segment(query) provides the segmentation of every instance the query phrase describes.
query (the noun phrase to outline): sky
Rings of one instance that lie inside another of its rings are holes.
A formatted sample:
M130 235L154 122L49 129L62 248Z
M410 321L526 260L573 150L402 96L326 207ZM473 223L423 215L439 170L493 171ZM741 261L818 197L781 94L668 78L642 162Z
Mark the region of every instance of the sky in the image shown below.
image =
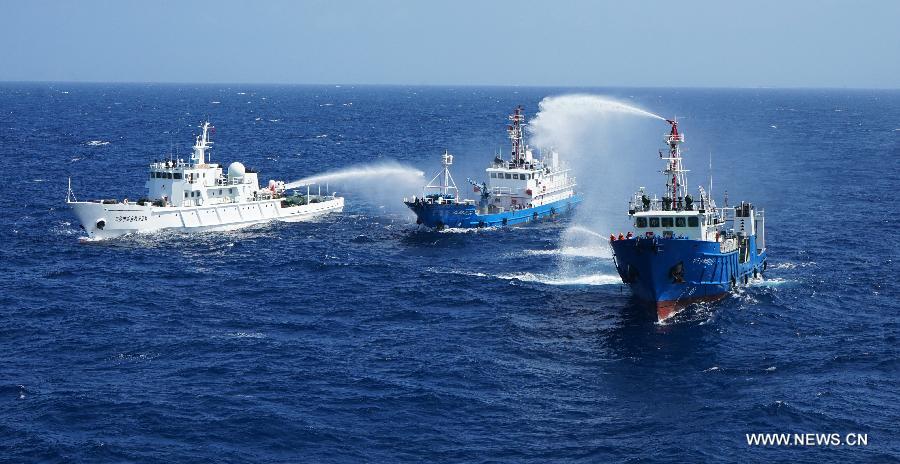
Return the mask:
M900 88L900 1L834 0L678 1L632 0L604 1L456 0L434 1L417 0L177 1L48 1L0 0L0 81L14 81L339 84L700 87Z

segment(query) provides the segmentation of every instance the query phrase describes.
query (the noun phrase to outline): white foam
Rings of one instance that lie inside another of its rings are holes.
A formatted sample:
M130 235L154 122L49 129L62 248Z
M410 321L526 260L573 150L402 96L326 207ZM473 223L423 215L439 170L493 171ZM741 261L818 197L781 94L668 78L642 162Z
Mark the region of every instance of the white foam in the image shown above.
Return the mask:
M89 146L102 146L110 144L110 142L109 141L97 140L92 140L85 143Z
M527 273L501 274L495 277L506 280L517 280L525 282L533 282L548 285L570 286L571 285L587 285L592 286L617 284L621 282L619 275L603 274L594 274L578 276L550 276L525 272Z
M816 265L816 262L809 261L811 262L802 262L798 263L794 262L786 262L778 263L771 267L774 269L788 269L803 268Z
M499 230L499 227L495 227L491 227L475 228L445 228L438 231L441 233L453 234L457 234L478 233L482 231L494 231Z
M750 279L749 286L754 287L775 287L788 284L796 283L797 281L793 280L789 280L781 278L758 278L756 279Z
M576 276L556 276L526 272L518 273L499 274L493 275L482 272L470 271L458 271L449 269L435 268L428 268L426 271L441 274L452 274L483 278L494 278L504 280L512 280L556 286L594 286L611 285L620 283L621 281L618 275L608 274L592 274Z
M256 339L265 338L265 334L258 332L237 332L228 334L230 337L241 338L247 338Z
M555 249L526 250L525 253L531 255L553 255L571 257L609 258L612 256L608 249L603 247L581 247L568 246Z

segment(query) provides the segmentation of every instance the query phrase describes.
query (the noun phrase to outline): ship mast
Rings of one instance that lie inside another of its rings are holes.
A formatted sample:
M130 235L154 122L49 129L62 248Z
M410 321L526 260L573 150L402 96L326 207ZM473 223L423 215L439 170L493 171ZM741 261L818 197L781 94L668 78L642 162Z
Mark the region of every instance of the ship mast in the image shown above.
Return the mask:
M668 146L668 155L664 156L660 153L661 158L666 161L666 168L663 172L667 180L666 187L666 195L671 199L673 206L682 200L686 195L686 178L685 174L688 170L683 169L681 151L679 145L684 142L684 134L678 132L677 120L666 120L671 126L671 132L665 135L665 140Z
M191 158L192 161L195 166L206 164L206 152L210 147L212 143L209 139L209 129L215 129L207 120L201 125L202 133L196 137L196 139Z
M450 172L450 167L453 161L453 156L447 149L445 152L442 156L442 170L436 174L429 183L425 186L425 190L432 189L441 191L441 196L448 197L450 191L459 192ZM435 182L440 182L439 184L435 184Z
M525 119L523 107L520 105L515 108L514 113L508 116L512 124L508 125L507 130L512 143L511 156L511 164L518 165L525 163L525 154L524 133Z

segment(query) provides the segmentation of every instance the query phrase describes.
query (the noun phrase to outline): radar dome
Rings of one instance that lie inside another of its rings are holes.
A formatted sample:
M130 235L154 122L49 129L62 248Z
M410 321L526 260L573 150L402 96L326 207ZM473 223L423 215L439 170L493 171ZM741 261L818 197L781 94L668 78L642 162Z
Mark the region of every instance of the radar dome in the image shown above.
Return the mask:
M228 170L228 178L240 178L244 177L246 171L244 165L239 162L234 162L229 165Z

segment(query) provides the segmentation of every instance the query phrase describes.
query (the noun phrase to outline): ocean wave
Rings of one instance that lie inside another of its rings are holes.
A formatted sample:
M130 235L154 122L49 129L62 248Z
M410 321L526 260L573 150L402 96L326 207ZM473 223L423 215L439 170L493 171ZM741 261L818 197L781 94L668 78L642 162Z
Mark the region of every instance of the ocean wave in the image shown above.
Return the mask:
M773 269L788 269L803 268L816 265L816 262L810 261L808 262L802 262L798 263L794 262L784 262L778 263L770 267Z
M754 279L750 279L747 286L754 287L775 287L790 284L797 283L797 280L792 280L780 278L758 278Z
M91 146L104 146L110 144L110 142L109 141L97 140L92 140L87 142L86 141L86 145Z
M238 338L244 338L259 339L267 337L265 334L258 332L235 332L227 334L229 337Z
M495 231L501 229L498 227L485 227L481 228L445 228L439 231L439 233L455 234L477 233L481 231Z
M496 274L491 274L475 271L459 271L448 269L434 268L430 268L426 271L441 274L449 274L460 275L483 278L492 278L504 280L534 283L557 286L593 286L610 285L620 283L621 281L618 275L610 274L591 274L572 276L552 275L527 272Z
M612 256L608 249L609 248L599 246L593 247L575 247L567 246L562 248L552 249L542 249L524 250L525 254L542 256L547 255L553 255L575 257L606 258L611 258Z
M524 273L502 274L494 276L505 280L516 280L526 282L531 282L557 286L573 286L584 285L591 286L619 284L621 281L618 275L606 274L592 274L577 276L556 276L526 272Z

